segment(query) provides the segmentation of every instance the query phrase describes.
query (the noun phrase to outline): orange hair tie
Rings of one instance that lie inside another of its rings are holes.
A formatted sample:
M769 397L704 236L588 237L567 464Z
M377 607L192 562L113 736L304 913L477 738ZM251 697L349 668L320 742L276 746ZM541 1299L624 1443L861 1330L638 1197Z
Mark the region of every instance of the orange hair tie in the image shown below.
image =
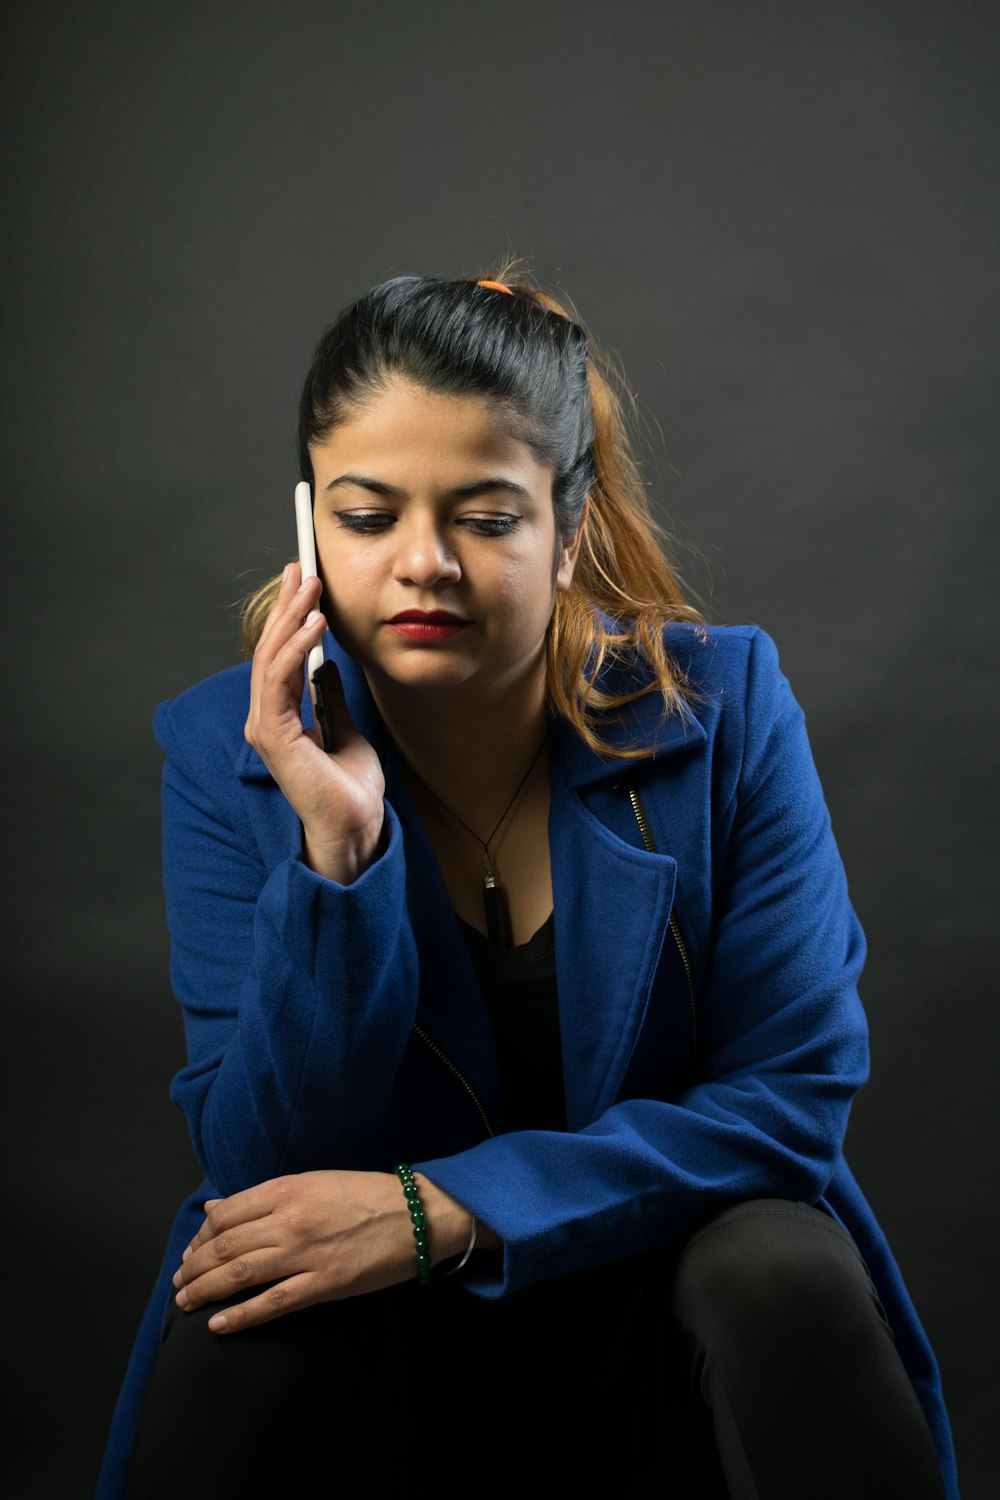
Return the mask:
M514 295L511 289L505 285L496 281L483 279L478 281L477 285L490 289L494 289L505 293L509 295Z

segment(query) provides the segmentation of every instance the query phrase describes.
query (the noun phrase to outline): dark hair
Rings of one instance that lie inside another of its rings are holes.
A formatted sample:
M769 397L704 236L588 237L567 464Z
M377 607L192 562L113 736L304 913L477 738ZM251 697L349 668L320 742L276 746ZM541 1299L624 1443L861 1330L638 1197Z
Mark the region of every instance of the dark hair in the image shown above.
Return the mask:
M484 287L474 280L444 280L404 275L377 285L342 312L319 340L299 404L298 448L301 477L313 484L310 445L320 443L349 411L360 409L395 377L408 379L428 391L449 395L477 394L489 398L495 416L529 447L538 461L553 466L553 501L558 535L565 540L576 531L596 475L592 450L594 426L588 382L588 342L585 332L573 321L552 312L531 297Z
M703 615L687 600L668 556L667 537L650 512L645 483L633 449L629 419L636 411L620 370L599 348L571 307L518 274L516 260L484 274L501 289L470 278L456 280L403 276L380 283L344 309L319 340L299 401L298 448L301 477L315 489L309 445L321 443L340 422L378 396L397 377L439 394L482 395L511 434L526 442L540 462L552 465L555 520L560 541L568 541L585 517L572 583L557 595L548 637L547 688L551 704L597 752L628 759L646 754L646 747L613 745L607 724L623 706L646 694L660 694L664 713L681 712L696 695L667 650L662 627L669 621L703 622ZM252 655L281 584L280 573L255 591L243 606L244 655ZM596 686L608 659L641 664L640 680L617 694Z

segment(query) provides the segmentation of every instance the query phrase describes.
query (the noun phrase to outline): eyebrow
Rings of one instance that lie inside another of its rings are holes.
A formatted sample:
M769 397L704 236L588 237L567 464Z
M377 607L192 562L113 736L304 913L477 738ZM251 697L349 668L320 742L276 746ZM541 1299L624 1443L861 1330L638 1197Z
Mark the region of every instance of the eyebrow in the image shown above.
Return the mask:
M526 500L532 498L527 488L511 480L498 476L492 476L456 487L448 493L456 499L472 498L480 494L498 490L512 494ZM392 497L401 497L406 493L397 487L376 479L352 473L347 473L334 478L326 487L327 493L341 486L352 486L366 489L372 493Z

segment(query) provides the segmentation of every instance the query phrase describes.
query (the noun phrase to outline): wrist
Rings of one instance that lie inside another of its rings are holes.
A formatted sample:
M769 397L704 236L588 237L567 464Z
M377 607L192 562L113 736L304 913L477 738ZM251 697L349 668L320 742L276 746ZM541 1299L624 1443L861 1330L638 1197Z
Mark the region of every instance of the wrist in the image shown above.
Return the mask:
M476 1221L470 1210L461 1204L421 1173L417 1172L415 1178L430 1231L429 1238L432 1262L435 1266L443 1261L462 1257L465 1253L475 1230L475 1249L502 1248L502 1241L494 1231L480 1221Z
M314 872L341 885L351 885L379 858L383 841L384 819L379 818L378 825L359 833L333 841L320 839L303 825L302 836L302 860Z
M502 1249L502 1241L491 1229L479 1225L473 1213L421 1173L415 1173L407 1163L399 1162L393 1171L402 1187L406 1218L405 1227L413 1236L416 1281L423 1286L430 1286L432 1269L445 1263L443 1274L448 1275L463 1268L475 1248ZM482 1231L482 1245L478 1242L480 1226Z
M472 1215L468 1210L421 1173L414 1174L429 1231L428 1241L433 1265L462 1254L469 1239L472 1225Z

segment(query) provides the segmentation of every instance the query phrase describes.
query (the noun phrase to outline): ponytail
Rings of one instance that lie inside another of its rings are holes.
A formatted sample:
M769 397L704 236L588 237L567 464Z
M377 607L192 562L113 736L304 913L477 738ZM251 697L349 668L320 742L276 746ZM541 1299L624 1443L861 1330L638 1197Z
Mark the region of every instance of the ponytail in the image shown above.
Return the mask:
M572 583L557 599L549 633L547 683L551 705L597 753L624 759L640 758L649 752L645 746L610 747L605 738L609 718L629 703L653 693L662 696L664 717L683 711L694 695L664 645L662 628L670 622L704 623L704 615L685 597L679 577L669 560L670 538L651 513L627 413L635 418L634 400L619 369L589 333L587 377L594 431L591 447L595 473ZM555 314L583 327L574 307L531 285L511 279L511 261L486 274ZM595 685L608 662L637 662L645 668L646 682L620 694L605 694Z

